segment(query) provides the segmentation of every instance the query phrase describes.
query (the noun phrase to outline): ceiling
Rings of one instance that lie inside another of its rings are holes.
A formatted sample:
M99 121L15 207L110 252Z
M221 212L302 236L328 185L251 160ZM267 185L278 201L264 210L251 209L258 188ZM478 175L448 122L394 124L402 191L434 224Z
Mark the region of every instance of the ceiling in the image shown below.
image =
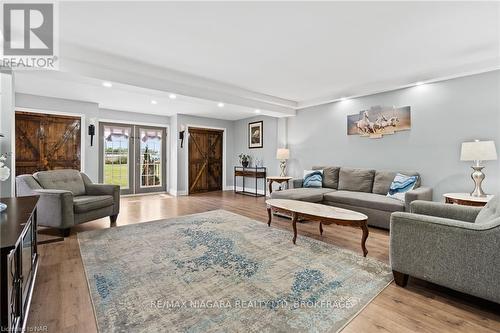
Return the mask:
M132 87L147 88L146 94L172 91L181 95L210 100L210 107L202 109L208 117L219 113L219 118L248 116L256 108L289 116L298 108L344 97L366 94L401 87L412 83L500 68L500 2L494 2L62 2L59 9L60 55L63 71L75 74L73 78L58 79L79 81L76 76L106 79ZM122 108L118 101L122 101L126 94L104 97L99 94L82 92L82 98L99 98L110 108ZM213 102L219 100L246 108L242 114L222 114L228 110L213 109ZM139 101L141 97L130 94L130 98ZM21 79L20 87L30 85Z
M112 87L106 87L102 86L103 81L54 71L35 72L31 71L16 72L16 92L31 94L36 93L37 95L98 103L100 108L168 116L176 114L182 114L230 120L236 120L256 116L255 109L242 106L225 104L221 109L216 102L187 96L176 95L175 99L170 98L170 93L112 82ZM279 117L280 113L266 112L267 115Z

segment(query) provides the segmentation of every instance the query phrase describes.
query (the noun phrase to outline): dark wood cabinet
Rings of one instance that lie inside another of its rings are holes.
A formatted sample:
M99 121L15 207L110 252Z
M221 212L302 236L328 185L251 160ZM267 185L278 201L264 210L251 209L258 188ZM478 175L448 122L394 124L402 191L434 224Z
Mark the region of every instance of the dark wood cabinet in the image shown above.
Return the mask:
M19 198L1 198L0 202L7 204L7 209L0 214L1 238L1 292L0 298L1 304L1 332L10 332L24 331L29 310L32 293L38 266L36 209L38 196L30 196Z

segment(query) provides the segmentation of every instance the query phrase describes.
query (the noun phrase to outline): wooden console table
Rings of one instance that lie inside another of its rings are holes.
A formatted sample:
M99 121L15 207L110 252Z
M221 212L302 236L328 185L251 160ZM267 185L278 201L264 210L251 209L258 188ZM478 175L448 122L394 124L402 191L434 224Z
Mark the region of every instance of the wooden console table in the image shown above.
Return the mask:
M246 167L234 166L234 193L249 195L257 197L266 196L266 183L265 181L267 172L265 167ZM255 191L253 192L247 191L245 188L245 178L251 178L255 179ZM263 178L263 190L264 194L258 194L258 180ZM237 177L242 177L242 190L238 192L236 184Z

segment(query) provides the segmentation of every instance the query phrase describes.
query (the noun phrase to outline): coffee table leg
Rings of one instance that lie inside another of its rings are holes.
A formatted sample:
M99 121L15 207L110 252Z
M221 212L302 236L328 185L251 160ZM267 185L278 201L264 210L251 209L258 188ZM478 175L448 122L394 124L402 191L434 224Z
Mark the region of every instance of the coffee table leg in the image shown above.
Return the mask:
M268 217L268 225L270 228L272 217L272 209L269 205L269 207L267 207Z
M320 235L324 234L323 233L323 230L322 223L321 221L319 225Z
M361 243L361 246L363 251L364 257L366 257L368 252L365 244L369 234L369 230L367 226L367 222L366 221L362 223L361 228L363 232Z
M296 244L297 234L297 229L296 225L298 217L296 212L292 213L292 222L294 234L293 240L293 244Z

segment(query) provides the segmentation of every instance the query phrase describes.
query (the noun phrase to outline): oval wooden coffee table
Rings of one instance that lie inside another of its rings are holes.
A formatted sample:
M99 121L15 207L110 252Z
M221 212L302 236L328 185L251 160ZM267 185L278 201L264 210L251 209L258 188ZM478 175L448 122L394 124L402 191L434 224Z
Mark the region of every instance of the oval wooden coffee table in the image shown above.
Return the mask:
M346 209L326 205L286 199L271 199L266 201L268 214L268 226L271 226L273 211L283 213L291 214L294 234L293 243L296 244L297 234L297 219L302 218L319 222L319 229L321 236L323 232L323 225L334 224L354 227L362 229L361 245L365 258L368 252L365 244L369 234L367 223L368 217L364 214Z

